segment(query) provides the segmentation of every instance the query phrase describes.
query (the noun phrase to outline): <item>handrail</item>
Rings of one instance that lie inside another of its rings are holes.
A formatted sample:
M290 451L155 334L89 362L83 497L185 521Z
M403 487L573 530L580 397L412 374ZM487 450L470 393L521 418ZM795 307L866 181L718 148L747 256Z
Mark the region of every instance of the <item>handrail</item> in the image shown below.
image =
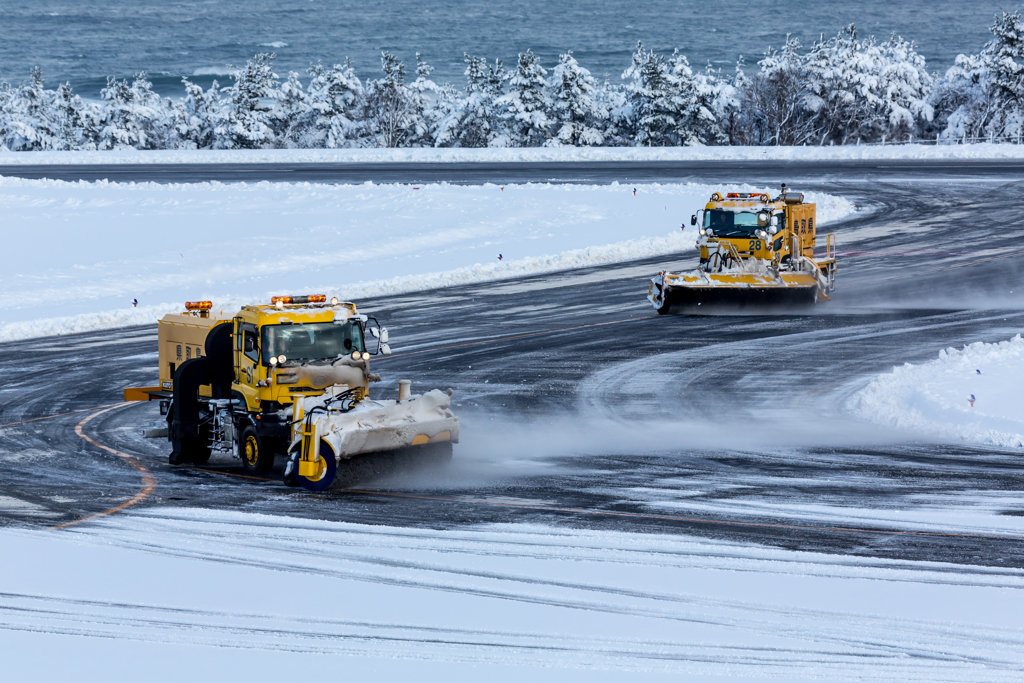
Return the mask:
M836 238L834 233L830 233L827 235L826 248L826 258L833 259L835 258L836 250Z

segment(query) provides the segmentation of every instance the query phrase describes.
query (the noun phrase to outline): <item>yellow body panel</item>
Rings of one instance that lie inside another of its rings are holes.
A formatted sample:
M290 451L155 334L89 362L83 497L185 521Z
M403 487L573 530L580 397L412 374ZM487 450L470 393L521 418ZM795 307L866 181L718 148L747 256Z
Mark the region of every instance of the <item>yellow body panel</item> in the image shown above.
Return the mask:
M314 373L302 373L294 381L282 384L277 381L276 374L286 372L287 368L268 367L257 352L254 358L242 352L237 342L237 331L242 323L254 326L258 335L265 325L288 323L317 323L334 321L337 316L352 317L357 315L356 305L349 303L340 303L336 305L320 304L254 305L245 307L233 314L222 311L187 311L180 314L169 314L158 320L159 387L127 388L124 392L125 400L136 401L151 400L150 391L172 391L174 372L181 363L205 355L205 341L211 329L221 323L231 324L233 336L232 349L235 376L232 388L245 399L248 410L259 412L262 402L273 401L283 404L292 404L296 395L320 395L333 378L327 376L320 378ZM365 396L367 389L364 378L361 383L349 380L350 385ZM200 386L200 396L211 396L210 385Z

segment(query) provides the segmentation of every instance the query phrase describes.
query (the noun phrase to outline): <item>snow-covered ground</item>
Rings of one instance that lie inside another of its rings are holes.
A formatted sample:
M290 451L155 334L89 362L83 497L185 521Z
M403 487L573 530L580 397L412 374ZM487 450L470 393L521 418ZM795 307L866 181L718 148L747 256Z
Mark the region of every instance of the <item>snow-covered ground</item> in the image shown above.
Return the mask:
M993 159L1024 159L1024 145L1004 143L978 143L963 145L869 145L774 147L732 146L655 147L651 148L608 147L496 148L473 149L447 148L278 149L274 150L139 150L47 152L0 152L0 165L71 164L268 163L299 163L308 162L331 163L384 162L449 163L637 161L770 160Z
M1024 577L1020 570L798 552L673 535L635 534L523 525L495 525L455 531L368 526L226 512L165 509L113 517L70 532L0 529L0 648L6 681L54 680L105 681L143 677L147 680L276 680L325 675L354 680L590 680L719 680L718 676L779 680L1019 681L1024 667Z
M0 341L150 323L166 312L180 311L185 300L213 300L216 309L231 310L244 303L268 302L273 294L322 293L356 301L371 296L493 280L680 252L692 248L696 235L688 219L719 186L688 184L629 186L615 184L599 186L533 184L504 186L402 185L331 185L300 183L179 184L84 182L0 178L0 207L4 215L5 274L0 283ZM855 210L849 200L810 192L807 200L817 202L819 223L825 226ZM769 191L765 188L738 186L729 189Z
M959 439L970 442L1013 448L1024 448L1024 340L1018 335L1011 340L992 344L978 342L960 349L950 348L940 351L937 359L918 365L906 364L876 378L849 400L848 406L855 414L877 423L914 430L929 436Z

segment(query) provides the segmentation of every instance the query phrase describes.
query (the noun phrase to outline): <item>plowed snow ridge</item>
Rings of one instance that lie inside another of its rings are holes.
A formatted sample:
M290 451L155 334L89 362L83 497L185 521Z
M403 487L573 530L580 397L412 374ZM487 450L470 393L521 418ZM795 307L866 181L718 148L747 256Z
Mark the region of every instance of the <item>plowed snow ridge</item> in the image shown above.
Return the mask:
M766 187L675 184L629 187L617 184L594 186L537 184L501 186L405 185L336 185L301 183L180 184L81 182L0 178L0 207L4 212L6 250L19 258L9 261L0 288L0 341L148 324L167 312L179 312L185 300L213 300L216 309L235 310L242 304L267 302L273 294L322 293L350 300L606 264L682 252L692 258L695 233L688 220L714 190L769 191ZM848 199L810 192L807 199L818 203L818 223L826 225L855 211Z

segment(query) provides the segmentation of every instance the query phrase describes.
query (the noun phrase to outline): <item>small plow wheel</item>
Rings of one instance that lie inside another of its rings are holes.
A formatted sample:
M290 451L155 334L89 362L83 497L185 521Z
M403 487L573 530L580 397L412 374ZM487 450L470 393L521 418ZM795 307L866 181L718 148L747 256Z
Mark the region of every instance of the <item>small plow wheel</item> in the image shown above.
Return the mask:
M297 451L293 456L293 471L297 483L307 490L315 492L327 490L335 480L337 472L337 463L333 451L325 442L321 441L317 460L318 468L317 474L311 477L306 477L299 474L299 461L300 455Z

